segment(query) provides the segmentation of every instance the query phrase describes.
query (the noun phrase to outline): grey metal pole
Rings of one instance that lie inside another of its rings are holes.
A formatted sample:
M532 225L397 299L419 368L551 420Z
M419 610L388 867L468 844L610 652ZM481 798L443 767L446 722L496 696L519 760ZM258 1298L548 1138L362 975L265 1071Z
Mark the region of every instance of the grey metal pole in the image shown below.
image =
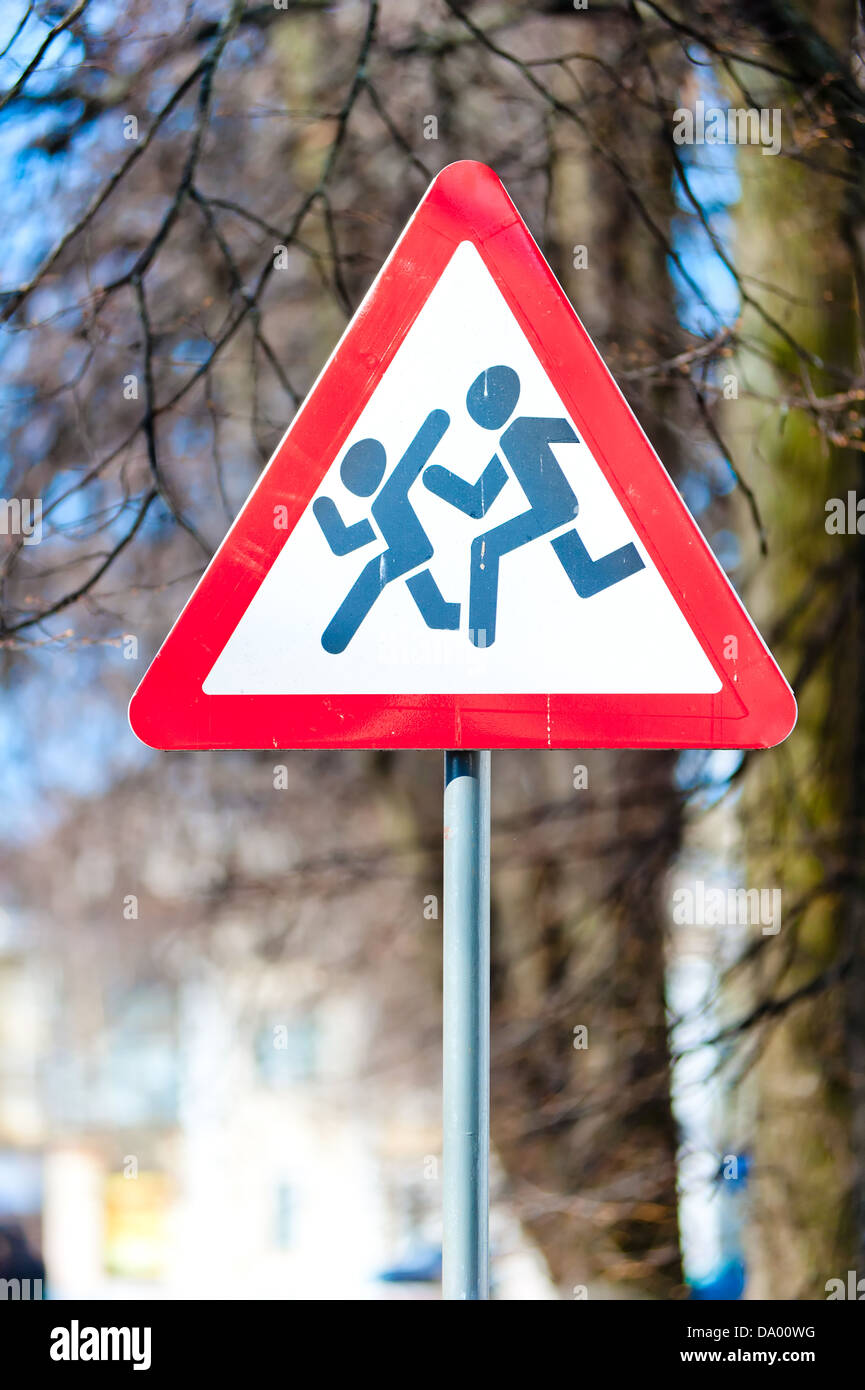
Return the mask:
M489 1041L490 751L447 751L445 755L444 828L443 1112L443 1297L449 1300L484 1300L489 1298L488 1252L489 1158Z

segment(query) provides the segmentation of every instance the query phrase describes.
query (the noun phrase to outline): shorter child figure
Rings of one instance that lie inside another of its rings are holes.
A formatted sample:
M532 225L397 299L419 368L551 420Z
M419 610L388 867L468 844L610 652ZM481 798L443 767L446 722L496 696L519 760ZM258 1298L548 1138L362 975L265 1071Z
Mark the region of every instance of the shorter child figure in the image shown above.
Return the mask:
M322 647L333 655L345 650L386 585L425 564L433 557L434 549L407 496L448 427L450 419L444 410L432 410L373 501L370 511L388 548L368 562L321 636ZM346 453L339 471L345 487L357 496L368 497L378 492L386 467L386 452L380 441L370 438L357 441ZM346 526L333 499L324 496L313 503L313 513L334 555L344 556L376 540L376 532L368 518ZM407 578L406 585L429 629L458 630L461 605L445 601L428 567Z

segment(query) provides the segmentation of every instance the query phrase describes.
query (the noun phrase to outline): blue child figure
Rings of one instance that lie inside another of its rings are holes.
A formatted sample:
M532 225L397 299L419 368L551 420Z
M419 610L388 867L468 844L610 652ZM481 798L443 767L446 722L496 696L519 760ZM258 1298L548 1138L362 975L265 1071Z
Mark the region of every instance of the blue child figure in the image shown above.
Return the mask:
M431 411L379 492L386 467L386 454L383 445L374 438L361 439L350 447L340 465L341 482L356 496L369 497L379 491L369 510L388 548L367 563L320 639L325 650L333 655L345 650L385 586L431 560L434 550L407 496L448 427L451 419L444 410ZM333 553L342 557L376 540L376 532L368 518L346 526L333 499L321 496L313 504L313 513ZM453 631L459 628L460 605L445 601L428 567L406 579L407 586L428 628Z
M499 445L530 505L529 509L475 538L471 547L469 614L470 639L475 646L491 646L495 639L500 558L573 520L579 509L577 499L549 445L580 442L567 419L519 416L502 433ZM594 561L574 527L551 540L552 548L579 597L589 598L644 568L644 562L631 542ZM473 518L482 518L501 492L509 476L498 454L494 454L476 483L471 484L441 465L431 464L422 475L427 489ZM520 393L520 380L515 370L499 364L480 373L468 391L466 402L469 415L482 428L499 431L513 415Z

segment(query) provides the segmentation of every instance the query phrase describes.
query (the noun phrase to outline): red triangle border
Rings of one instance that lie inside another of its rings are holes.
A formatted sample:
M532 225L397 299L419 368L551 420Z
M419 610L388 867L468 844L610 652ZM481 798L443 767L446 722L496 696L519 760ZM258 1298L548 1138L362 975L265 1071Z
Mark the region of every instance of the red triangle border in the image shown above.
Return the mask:
M482 164L466 160L443 169L429 189L135 693L128 713L132 729L143 742L160 749L285 748L759 748L781 743L796 723L796 705L792 692L724 574L496 174ZM452 695L204 695L202 684L314 494L460 242L472 241L542 363L572 420L594 455L722 682L715 695L456 694ZM274 529L274 507L287 508L288 527ZM736 637L736 660L724 656Z

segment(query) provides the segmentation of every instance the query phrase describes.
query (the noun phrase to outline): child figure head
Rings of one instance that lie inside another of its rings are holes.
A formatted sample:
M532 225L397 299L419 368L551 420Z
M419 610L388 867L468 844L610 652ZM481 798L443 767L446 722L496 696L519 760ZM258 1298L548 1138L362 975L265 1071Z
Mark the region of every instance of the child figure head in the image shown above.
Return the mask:
M381 482L386 466L386 453L382 444L377 440L370 438L358 441L349 448L340 466L340 475L343 483L347 489L357 496L368 497L375 493Z
M483 428L496 431L502 427L515 409L520 391L520 382L517 373L507 366L498 365L489 368L479 374L469 389L466 400L468 412L472 419Z

